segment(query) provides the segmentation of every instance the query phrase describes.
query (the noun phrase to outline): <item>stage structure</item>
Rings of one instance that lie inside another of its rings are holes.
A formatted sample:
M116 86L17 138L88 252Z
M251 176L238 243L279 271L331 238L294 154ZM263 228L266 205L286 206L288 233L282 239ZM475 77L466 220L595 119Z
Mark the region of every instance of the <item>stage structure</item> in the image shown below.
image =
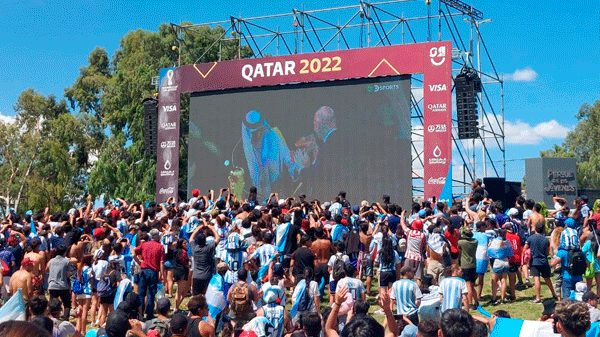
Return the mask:
M212 27L221 26L226 30L198 59L196 64L161 70L157 174L157 199L161 201L177 194L179 114L179 93L198 92L192 95L192 107L196 98L208 97L238 88L245 90L266 90L267 86L292 87L298 83L325 82L332 86L369 88L392 86L404 89L410 81L410 126L412 154L412 194L445 199L464 191L473 178L487 176L504 176L503 85L479 32L483 13L459 1L422 2L400 1L369 3L361 1L358 5L309 11L293 9L291 13L251 18L232 17L227 21L205 24ZM474 69L482 80L483 86L478 102L480 114L478 140L459 140L452 122L452 76L465 67ZM317 161L316 153L309 150L317 142L303 136L286 140L304 151L288 153L299 156L283 166L291 180L292 192L298 192L296 180ZM250 59L202 64L207 53L214 48L220 48L223 41L236 41L240 51L243 46L250 47L255 55ZM185 47L187 34L198 34L199 25L172 25L179 42L179 50ZM242 118L246 124L264 119L262 115L253 115L246 111L233 122L240 127ZM296 90L316 90L327 85L320 83ZM230 163L232 170L228 174L235 176L233 152ZM190 116L190 139L196 130ZM244 153L242 143L233 151ZM316 120L320 109L312 111ZM432 37L432 29L437 31L436 39ZM472 49L475 38L477 53ZM205 147L210 150L211 144L204 142ZM191 176L195 168L190 164ZM252 184L247 181L245 191ZM375 102L381 105L390 102ZM231 135L236 140L240 135Z

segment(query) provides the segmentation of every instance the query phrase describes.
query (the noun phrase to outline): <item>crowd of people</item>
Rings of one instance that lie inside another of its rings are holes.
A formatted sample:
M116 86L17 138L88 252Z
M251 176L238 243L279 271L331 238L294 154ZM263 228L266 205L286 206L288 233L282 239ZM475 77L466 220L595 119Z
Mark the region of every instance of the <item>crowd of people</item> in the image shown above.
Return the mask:
M193 189L191 200L180 202L170 198L165 204L131 202L121 199L104 202L104 207L94 209L90 195L87 206L53 214L47 209L18 215L11 208L0 229L1 290L4 303L20 291L25 303L27 322L10 321L0 324L0 336L19 336L27 328L30 336L159 336L317 337L322 336L489 336L497 317L511 317L505 310L498 310L488 319L477 314L486 281L492 286L488 304L495 305L517 300L516 290L535 287L535 297L530 300L543 306L542 321L552 321L555 331L566 336L582 336L600 317L597 294L600 290L600 266L598 262L600 204L592 210L585 196L578 197L570 209L565 199L556 197L551 222L542 213L542 205L519 196L513 206L489 199L481 181L476 180L468 197L451 203L423 201L403 210L384 195L380 202L349 203L343 190L331 201L308 200L305 195L283 199L274 192L261 201L253 187L246 199L239 199L226 188L204 195ZM551 296L542 296L541 279L545 282ZM374 318L373 311L384 316L383 325ZM380 304L372 311L370 303Z

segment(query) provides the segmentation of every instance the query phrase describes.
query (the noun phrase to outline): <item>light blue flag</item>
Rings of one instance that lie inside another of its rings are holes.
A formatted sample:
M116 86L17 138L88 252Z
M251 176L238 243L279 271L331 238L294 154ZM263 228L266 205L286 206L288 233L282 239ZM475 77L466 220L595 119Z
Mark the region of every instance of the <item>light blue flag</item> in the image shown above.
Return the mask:
M130 280L128 279L124 279L119 282L113 303L115 310L118 306L124 299L127 294L128 293L132 291L132 284Z
M494 327L489 337L502 337L506 336L523 337L559 337L560 335L554 333L552 323L548 322L533 321L508 318L502 318L498 317Z
M290 315L293 321L294 320L295 320L299 310L299 306L300 302L303 297L306 290L306 282L303 278L296 286L298 290L298 294L296 298L294 299L293 300L293 304L291 309L290 310Z
M223 289L223 278L220 274L215 274L211 279L207 288L206 295L206 302L209 310L210 316L214 319L216 319L217 315L223 311L226 306L225 296Z
M286 224L281 224L277 227L276 232L276 245L279 252L284 252L287 240L289 229L291 225L291 223L284 223Z
M24 301L22 295L22 290L18 289L16 293L0 308L0 323L11 320L24 321L26 320L26 317Z

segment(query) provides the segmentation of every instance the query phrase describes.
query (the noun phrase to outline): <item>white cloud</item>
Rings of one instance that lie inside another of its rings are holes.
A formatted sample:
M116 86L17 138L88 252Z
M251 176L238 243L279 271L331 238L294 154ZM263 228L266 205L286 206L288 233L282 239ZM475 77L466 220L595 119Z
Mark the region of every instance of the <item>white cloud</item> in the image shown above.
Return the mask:
M13 124L15 122L15 118L14 117L5 115L0 112L0 121L9 124Z
M528 123L518 120L514 123L509 121L505 122L505 140L507 144L530 145L535 145L540 143L544 139L558 139L565 138L570 129L560 124L555 119L549 121L540 123L536 125L532 126Z
M513 73L509 74L504 74L504 80L506 81L521 82L532 82L536 80L538 76L538 73L529 66L526 67L522 69L516 69Z

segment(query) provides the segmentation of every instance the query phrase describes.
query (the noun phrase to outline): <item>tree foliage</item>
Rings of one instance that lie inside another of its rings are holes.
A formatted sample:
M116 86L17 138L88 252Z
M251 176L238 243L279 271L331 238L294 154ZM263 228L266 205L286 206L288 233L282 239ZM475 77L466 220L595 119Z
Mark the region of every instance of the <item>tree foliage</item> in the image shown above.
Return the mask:
M579 187L587 189L600 189L600 131L600 100L597 100L593 105L585 104L581 107L576 115L578 123L574 130L569 132L562 145L554 145L552 149L541 151L540 155L543 157L573 157L577 159L577 178Z
M163 23L156 32L137 30L129 32L121 39L119 48L111 58L105 48L97 47L90 52L87 65L83 66L73 84L64 91L65 98L47 97L31 88L22 92L14 107L17 114L15 123L0 123L0 176L4 182L0 190L0 207L13 207L21 211L49 206L53 210L69 208L89 194L148 201L154 199L156 160L144 154L143 99L158 95L151 79L158 75L159 69L176 66L179 58L182 65L252 56L252 50L246 46L239 50L237 41L221 41L221 48L209 48L225 31L222 27L210 28L205 26L190 28L185 35L185 43L179 41L169 25ZM180 136L180 187L187 185L187 135L183 132ZM189 95L181 95L181 129L186 131L189 118Z

